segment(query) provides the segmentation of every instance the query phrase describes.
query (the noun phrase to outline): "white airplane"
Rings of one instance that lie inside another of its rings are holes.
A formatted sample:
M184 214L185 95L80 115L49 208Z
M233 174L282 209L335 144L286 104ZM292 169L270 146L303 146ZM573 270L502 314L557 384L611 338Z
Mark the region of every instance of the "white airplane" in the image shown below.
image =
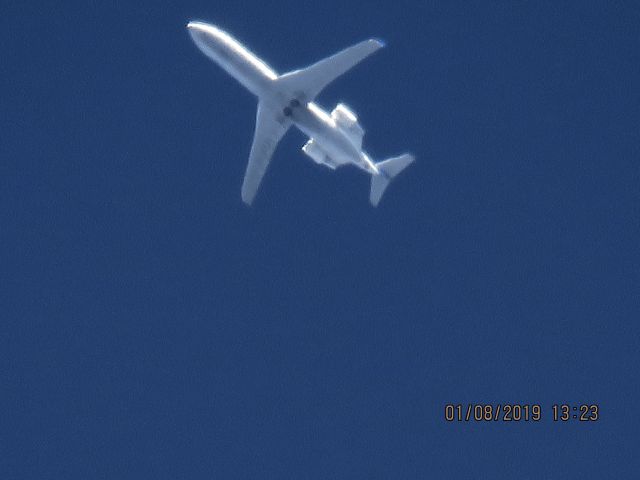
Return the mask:
M258 98L258 106L255 133L241 192L242 199L248 206L252 203L278 142L293 124L310 138L302 148L303 152L317 163L333 169L343 165L353 164L371 175L370 203L376 207L391 179L413 162L414 158L410 153L376 163L361 149L364 132L355 115L344 104L338 104L330 114L320 108L313 100L331 82L384 45L380 41L372 39L361 42L306 68L279 75L230 35L213 25L192 20L187 26L192 39L202 52L218 64Z

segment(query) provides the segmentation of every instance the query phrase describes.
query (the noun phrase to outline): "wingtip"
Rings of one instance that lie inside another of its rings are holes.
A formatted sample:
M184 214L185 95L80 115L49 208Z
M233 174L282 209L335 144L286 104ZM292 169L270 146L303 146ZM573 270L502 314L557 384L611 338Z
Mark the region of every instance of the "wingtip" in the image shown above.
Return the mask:
M243 188L241 192L241 197L242 201L246 206L250 207L252 204L255 197L255 194L252 195Z
M378 48L381 48L386 47L386 43L384 40L377 38L372 38L370 41L375 44L376 44Z

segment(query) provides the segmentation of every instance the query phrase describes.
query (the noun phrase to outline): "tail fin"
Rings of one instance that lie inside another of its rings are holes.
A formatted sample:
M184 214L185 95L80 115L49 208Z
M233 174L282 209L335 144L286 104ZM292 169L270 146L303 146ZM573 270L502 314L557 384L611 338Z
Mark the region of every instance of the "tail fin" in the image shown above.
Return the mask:
M403 154L403 155L385 160L375 164L379 171L379 174L373 174L371 178L371 182L370 201L373 206L377 206L384 192L392 179L407 167L414 161L414 156L410 154Z

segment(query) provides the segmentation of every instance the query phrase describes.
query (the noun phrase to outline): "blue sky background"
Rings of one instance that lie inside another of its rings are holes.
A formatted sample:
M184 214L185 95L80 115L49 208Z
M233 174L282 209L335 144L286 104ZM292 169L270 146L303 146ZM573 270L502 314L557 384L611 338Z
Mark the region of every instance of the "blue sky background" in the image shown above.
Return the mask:
M436 478L519 479L638 478L639 256L640 9L637 2L384 2L327 1L317 2L5 2L0 9L0 479L17 479ZM229 30L280 73L308 64L372 35L386 40L388 46L330 86L318 100L328 109L343 100L355 110L367 132L364 146L377 159L412 150L418 161L392 184L377 210L368 205L369 178L352 168L332 172L315 165L298 150L307 139L294 130L281 143L252 209L241 204L240 190L254 126L255 99L199 52L184 29L190 18L213 22ZM541 403L544 417L540 423L446 423L445 403ZM596 423L553 423L552 403L599 403L602 418Z

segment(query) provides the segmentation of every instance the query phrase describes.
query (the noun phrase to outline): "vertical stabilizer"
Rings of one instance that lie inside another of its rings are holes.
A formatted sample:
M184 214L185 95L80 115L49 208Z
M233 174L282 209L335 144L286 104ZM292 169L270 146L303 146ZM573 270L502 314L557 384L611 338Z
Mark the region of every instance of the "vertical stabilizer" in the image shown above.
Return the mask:
M403 154L403 155L385 160L376 164L379 173L375 174L372 174L371 181L370 201L373 206L377 206L382 196L392 179L407 167L414 161L414 156L410 154Z

